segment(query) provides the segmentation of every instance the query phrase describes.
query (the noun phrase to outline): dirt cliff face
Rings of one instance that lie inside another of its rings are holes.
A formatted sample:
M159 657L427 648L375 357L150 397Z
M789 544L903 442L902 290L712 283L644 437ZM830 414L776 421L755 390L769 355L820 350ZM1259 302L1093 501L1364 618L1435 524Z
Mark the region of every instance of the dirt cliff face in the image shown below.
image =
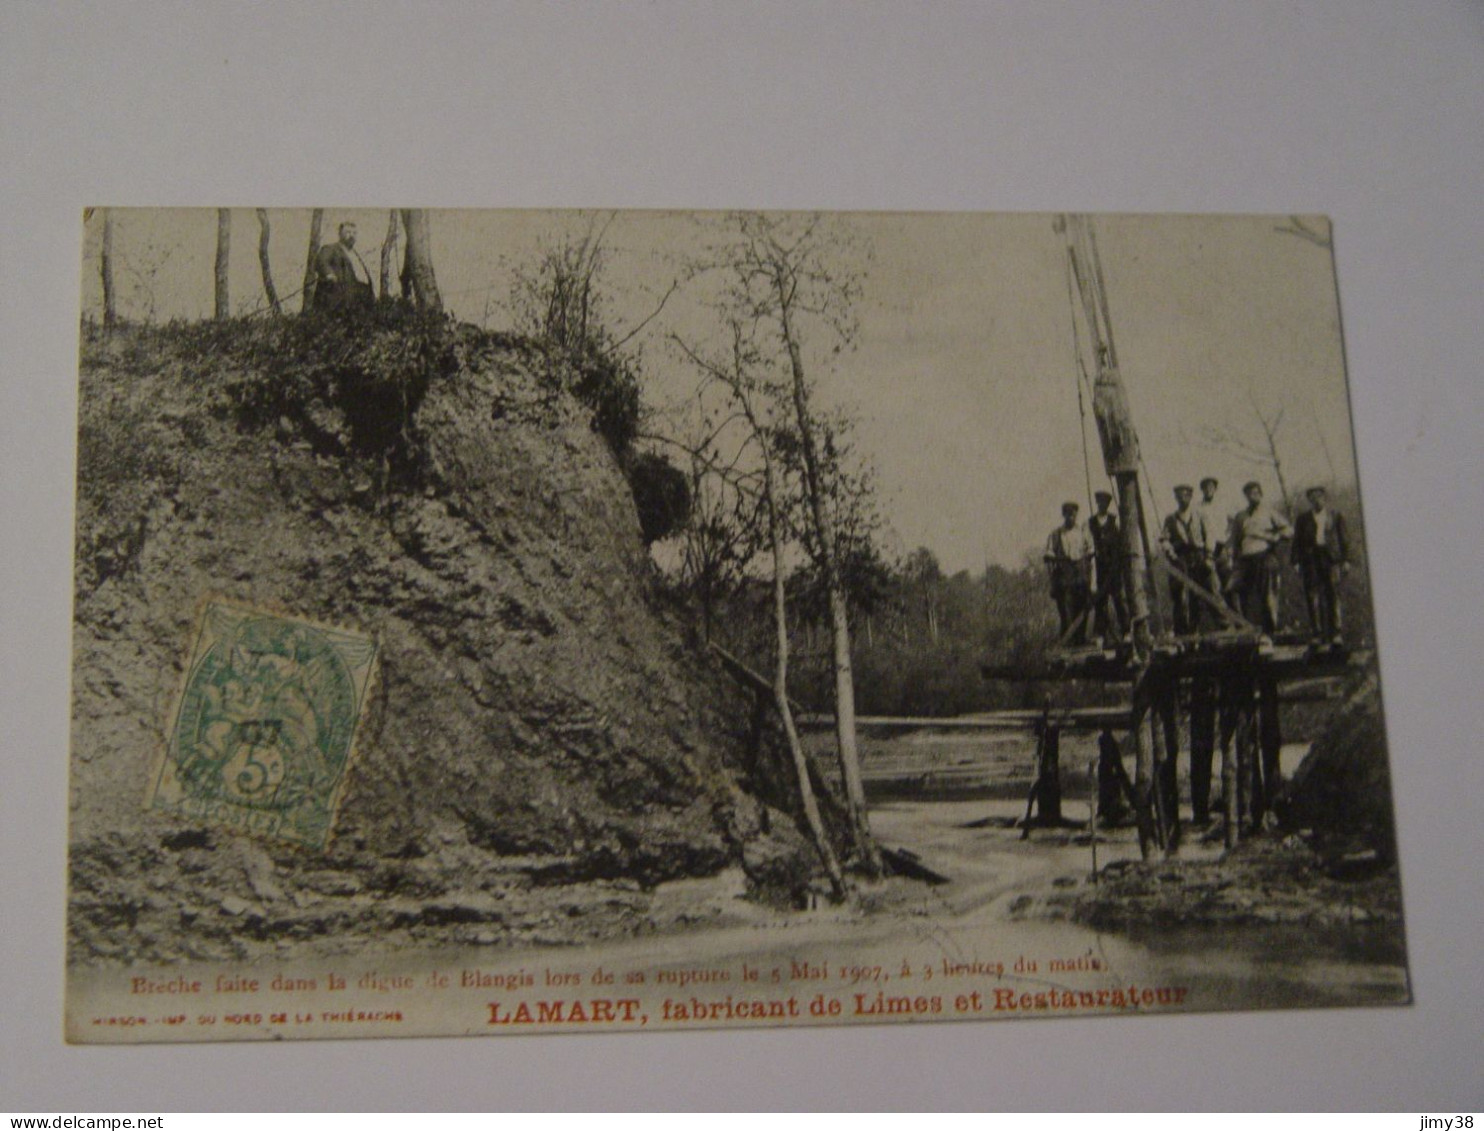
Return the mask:
M1279 805L1279 814L1287 828L1311 830L1331 855L1365 846L1384 864L1396 861L1393 807L1378 673L1373 668L1353 687L1298 768Z
M306 325L287 330L136 331L85 341L82 360L72 753L70 929L73 959L121 961L233 956L425 938L492 943L581 939L643 928L648 888L658 882L801 853L796 835L738 786L749 759L749 705L654 606L633 499L615 460L543 356L523 343L437 327L411 344L403 327L367 325L360 340ZM145 809L151 767L166 738L200 601L211 594L365 632L379 642L379 665L331 845L322 852L269 842Z

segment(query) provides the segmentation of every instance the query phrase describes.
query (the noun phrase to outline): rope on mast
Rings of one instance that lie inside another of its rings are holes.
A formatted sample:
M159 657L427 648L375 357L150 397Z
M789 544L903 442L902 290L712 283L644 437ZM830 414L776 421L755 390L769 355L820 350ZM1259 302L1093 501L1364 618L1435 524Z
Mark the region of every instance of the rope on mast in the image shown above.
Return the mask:
M1084 231L1088 245L1089 262L1095 285L1095 289L1103 317L1109 363L1111 367L1118 368L1118 362L1104 276L1094 231L1089 223Z
M1093 513L1094 507L1091 484L1089 446L1086 428L1086 410L1083 393L1083 385L1088 380L1076 318L1076 305L1073 296L1073 285L1074 263L1072 254L1069 248L1068 257L1067 282L1069 307L1074 344L1074 351L1077 370L1074 378L1076 382L1079 414L1079 429L1081 438L1088 511L1089 516Z

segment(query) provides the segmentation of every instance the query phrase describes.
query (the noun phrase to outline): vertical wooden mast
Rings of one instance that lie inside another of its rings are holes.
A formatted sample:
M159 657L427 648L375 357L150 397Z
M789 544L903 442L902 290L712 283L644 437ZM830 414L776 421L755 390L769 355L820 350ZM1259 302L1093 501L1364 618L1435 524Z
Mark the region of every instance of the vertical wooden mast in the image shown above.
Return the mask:
M1106 291L1094 234L1085 216L1070 216L1061 218L1066 235L1069 268L1082 305L1083 320L1090 340L1095 366L1093 407L1106 473L1116 484L1126 569L1124 578L1133 622L1135 656L1147 656L1151 642L1148 584L1147 534L1140 490L1140 456L1139 443L1119 368Z
M1144 735L1142 723L1157 692L1149 675L1152 641L1147 530L1141 492L1139 443L1120 372L1103 273L1093 230L1087 217L1074 215L1060 217L1056 228L1066 234L1068 265L1081 304L1082 316L1095 364L1093 407L1106 473L1114 481L1119 507L1125 569L1123 580L1132 620L1132 643L1135 677L1131 742L1136 759L1135 796L1142 854L1149 859L1156 843L1164 839L1153 802L1157 734Z

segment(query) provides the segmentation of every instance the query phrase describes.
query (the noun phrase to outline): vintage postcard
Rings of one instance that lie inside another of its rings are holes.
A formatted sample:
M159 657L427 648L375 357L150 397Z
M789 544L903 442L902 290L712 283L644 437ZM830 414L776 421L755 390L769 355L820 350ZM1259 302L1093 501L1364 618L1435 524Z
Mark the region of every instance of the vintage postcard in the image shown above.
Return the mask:
M411 1036L999 1020L1409 1003L1388 759L1329 222L1320 217L98 208L84 215L69 846L67 1039L83 1043Z

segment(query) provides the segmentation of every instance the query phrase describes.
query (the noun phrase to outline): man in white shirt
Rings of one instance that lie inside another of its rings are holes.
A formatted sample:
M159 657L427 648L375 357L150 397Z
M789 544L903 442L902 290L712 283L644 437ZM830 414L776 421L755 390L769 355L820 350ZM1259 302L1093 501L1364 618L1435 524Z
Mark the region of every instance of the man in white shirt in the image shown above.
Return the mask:
M1063 521L1048 537L1043 558L1047 566L1051 595L1056 603L1060 620L1060 636L1066 636L1073 623L1081 616L1082 620L1071 642L1083 642L1087 635L1086 615L1090 604L1090 566L1094 553L1093 545L1085 530L1077 524L1078 503L1067 502L1062 505Z
M1293 528L1280 513L1264 504L1262 486L1254 480L1243 487L1249 506L1233 517L1230 535L1235 568L1227 587L1237 594L1241 614L1269 636L1276 632L1279 619L1279 564L1277 552L1278 544L1293 537Z
M1195 507L1200 518L1206 567L1204 576L1196 578L1214 593L1221 593L1225 585L1229 571L1225 558L1226 542L1231 516L1223 513L1216 499L1220 483L1215 477L1207 476L1200 480L1201 500Z

